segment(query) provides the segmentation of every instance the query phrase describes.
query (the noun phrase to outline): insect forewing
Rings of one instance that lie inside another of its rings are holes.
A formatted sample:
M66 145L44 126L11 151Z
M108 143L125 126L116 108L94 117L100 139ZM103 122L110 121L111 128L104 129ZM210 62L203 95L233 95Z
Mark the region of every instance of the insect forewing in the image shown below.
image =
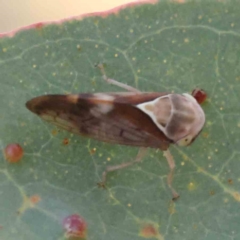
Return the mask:
M167 149L172 141L167 138L164 134L156 125L148 115L136 107L136 105L145 102L151 101L159 97L166 95L166 93L143 93L139 94L133 93L115 93L111 94L100 93L96 94L62 95L47 95L34 98L26 103L27 108L45 120L54 124L68 131L107 142L128 145L146 147L159 148L163 150Z

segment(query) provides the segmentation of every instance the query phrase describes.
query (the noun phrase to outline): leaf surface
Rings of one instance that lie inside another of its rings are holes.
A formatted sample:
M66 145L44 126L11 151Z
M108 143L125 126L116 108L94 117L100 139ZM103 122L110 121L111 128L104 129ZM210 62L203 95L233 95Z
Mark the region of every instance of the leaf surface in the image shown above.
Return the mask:
M5 36L0 39L0 127L0 142L2 150L9 143L18 142L24 149L24 156L20 163L12 164L5 162L4 155L0 155L0 204L1 208L0 221L0 238L10 240L20 239L31 240L65 239L61 224L65 217L75 213L81 215L88 224L88 239L95 240L136 240L151 237L160 240L216 240L235 240L240 238L240 194L239 177L240 163L239 159L240 113L239 97L240 85L240 16L240 5L237 1L187 2L183 4L162 1L158 3L127 7L114 14L96 15L65 21L58 24L39 25L17 32L13 37ZM53 93L68 93L120 91L117 87L107 85L102 79L101 72L94 66L99 63L105 63L107 76L126 83L143 91L173 91L179 93L190 92L198 86L208 92L209 99L203 106L206 116L206 125L197 140L189 148L171 147L176 163L174 186L182 196L175 204L170 201L171 195L166 182L168 166L161 151L150 150L142 163L120 171L109 174L106 190L97 189L96 183L100 181L102 173L106 166L119 164L128 161L136 156L137 148L110 145L59 131L54 127L44 122L25 108L25 102L36 96Z

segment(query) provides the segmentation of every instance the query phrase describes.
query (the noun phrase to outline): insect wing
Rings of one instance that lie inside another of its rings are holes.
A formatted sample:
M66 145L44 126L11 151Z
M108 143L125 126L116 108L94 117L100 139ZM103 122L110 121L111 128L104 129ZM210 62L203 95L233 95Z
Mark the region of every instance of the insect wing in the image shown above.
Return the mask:
M87 136L102 141L119 144L146 147L159 148L163 150L166 150L171 142L152 121L149 116L134 106L137 104L153 100L158 97L166 95L165 93L143 93L139 94L133 93L119 93L111 94L99 93L97 94L61 95L47 95L34 98L26 103L27 108L38 115L45 120L54 124L61 128L74 133Z

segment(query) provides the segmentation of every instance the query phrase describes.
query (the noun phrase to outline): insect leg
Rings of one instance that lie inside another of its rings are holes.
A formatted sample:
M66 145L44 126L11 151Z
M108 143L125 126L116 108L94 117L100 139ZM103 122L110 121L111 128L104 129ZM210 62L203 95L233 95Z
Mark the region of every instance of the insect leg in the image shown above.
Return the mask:
M141 162L142 159L146 153L147 149L142 147L143 148L140 148L136 157L133 161L123 163L118 165L112 166L108 166L104 172L102 174L102 181L99 183L98 184L99 187L105 188L106 178L108 173L111 172L125 168L126 168L136 163Z
M171 191L173 196L172 200L175 200L179 198L180 197L178 193L176 191L172 186L173 176L174 176L175 162L172 155L169 150L165 150L167 151L163 151L165 152L163 153L166 158L167 159L170 170L170 171L167 178L167 182L169 187Z
M128 91L137 93L141 93L141 91L139 91L139 90L128 85L117 81L113 79L108 78L106 75L103 64L98 64L97 67L101 70L103 77L104 80L108 83L122 88Z

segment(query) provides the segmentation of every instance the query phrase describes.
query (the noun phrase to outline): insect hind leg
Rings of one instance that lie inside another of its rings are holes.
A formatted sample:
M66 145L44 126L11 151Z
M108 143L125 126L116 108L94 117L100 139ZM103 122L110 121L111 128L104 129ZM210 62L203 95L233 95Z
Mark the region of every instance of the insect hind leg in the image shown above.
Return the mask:
M107 187L105 186L106 182L107 174L114 171L123 169L128 167L136 163L137 163L141 162L146 153L147 149L142 147L143 148L140 148L136 157L133 161L123 163L118 165L112 166L108 166L104 172L102 174L102 181L98 183L98 186L102 188L103 188Z
M174 176L175 162L172 155L171 154L169 150L165 150L163 154L166 158L167 159L170 170L170 171L167 178L168 187L169 187L172 193L173 198L172 199L173 201L177 200L180 196L172 186L173 176Z
M103 79L109 84L111 84L119 87L131 92L140 93L142 92L140 91L139 90L128 85L117 81L113 79L111 79L107 77L104 69L104 65L102 64L98 64L97 66L100 70L103 76Z

